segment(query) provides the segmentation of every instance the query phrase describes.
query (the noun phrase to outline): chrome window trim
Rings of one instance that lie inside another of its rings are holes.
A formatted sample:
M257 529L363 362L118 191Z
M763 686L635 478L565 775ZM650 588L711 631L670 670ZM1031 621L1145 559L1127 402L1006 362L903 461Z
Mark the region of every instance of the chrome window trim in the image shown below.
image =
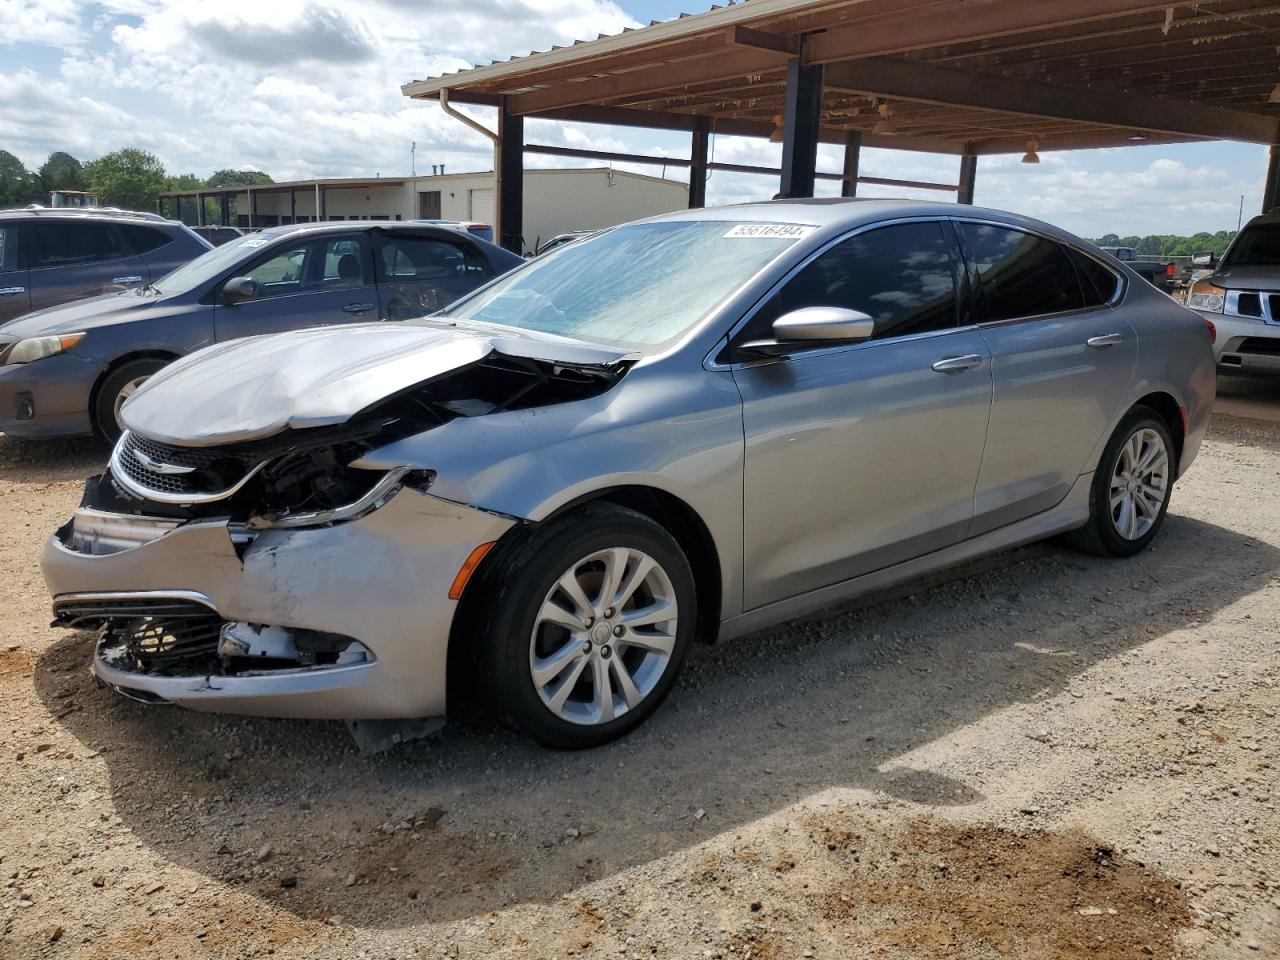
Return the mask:
M755 367L837 354L883 345L924 339L978 329L976 323L948 328L805 350L794 355L732 362L721 362L716 359L717 355L730 346L734 338L754 317L773 296L802 270L819 257L837 245L861 234L886 227L914 223L945 223L953 218L946 215L902 217L862 224L831 239L812 252L789 270L756 301L704 357L703 366L710 371L723 371ZM957 285L956 295L958 302L962 291Z

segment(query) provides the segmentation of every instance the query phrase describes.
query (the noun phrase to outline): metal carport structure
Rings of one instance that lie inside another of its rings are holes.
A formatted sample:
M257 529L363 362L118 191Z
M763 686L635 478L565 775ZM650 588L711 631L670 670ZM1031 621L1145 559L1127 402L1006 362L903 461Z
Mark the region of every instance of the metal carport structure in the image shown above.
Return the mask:
M816 177L841 180L845 196L855 195L862 145L959 155L957 183L933 184L878 179L873 182L956 191L961 202L972 202L978 155L1212 140L1242 141L1272 146L1263 209L1275 205L1280 167L1280 4L1243 0L1160 3L1138 0L746 0L702 13L403 85L405 96L430 100L494 138L498 176L498 226L504 244L516 248L521 231L523 153L528 152L690 167L690 205L703 205L707 169L778 173L781 196L812 196ZM525 116L690 132L689 158L645 156L526 144ZM711 133L782 139L780 169L709 162L707 144ZM490 131L452 109L457 102L498 108L498 130ZM845 146L841 172L821 174L815 169L819 142Z

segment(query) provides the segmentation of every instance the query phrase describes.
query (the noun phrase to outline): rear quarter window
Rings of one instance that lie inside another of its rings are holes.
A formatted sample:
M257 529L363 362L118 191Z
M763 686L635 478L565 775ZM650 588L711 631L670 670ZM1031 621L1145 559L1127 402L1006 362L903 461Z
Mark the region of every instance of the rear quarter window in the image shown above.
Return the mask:
M167 245L173 241L173 237L164 231L151 227L133 224L118 225L135 254L146 254Z

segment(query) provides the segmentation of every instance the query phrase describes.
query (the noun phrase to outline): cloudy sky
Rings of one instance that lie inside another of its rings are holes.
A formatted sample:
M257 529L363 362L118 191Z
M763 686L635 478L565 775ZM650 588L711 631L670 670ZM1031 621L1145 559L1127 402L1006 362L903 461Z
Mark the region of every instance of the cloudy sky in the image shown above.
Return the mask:
M140 146L158 155L172 173L208 174L223 167L263 169L279 181L317 176L400 175L410 172L410 142L417 141L417 171L444 162L452 173L491 168L489 142L442 113L436 105L406 100L398 91L403 82L486 61L709 7L709 0L216 0L0 0L0 144L34 168L54 149L87 159L124 146ZM1046 154L1040 167L1021 165L1016 158L984 158L979 166L977 202L1041 217L1086 235L1176 233L1235 228L1242 194L1246 218L1259 207L1266 155L1261 147L1215 144ZM526 125L529 141L687 156L687 136L537 121ZM864 175L955 182L959 160L897 151L867 150L862 161ZM708 183L709 203L769 197L777 187L770 178L718 173ZM713 144L716 160L776 165L781 148L754 140L720 137ZM839 170L835 149L823 148L822 169ZM902 191L863 187L864 195L902 195ZM565 162L531 155L529 165Z

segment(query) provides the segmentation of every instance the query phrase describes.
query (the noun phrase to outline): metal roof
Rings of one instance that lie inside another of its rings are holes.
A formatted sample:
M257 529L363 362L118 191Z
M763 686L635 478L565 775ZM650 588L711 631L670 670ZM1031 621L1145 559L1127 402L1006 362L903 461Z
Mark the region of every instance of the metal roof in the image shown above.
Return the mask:
M958 153L1022 152L1029 140L1046 149L1225 139L1264 143L1280 142L1280 105L1270 99L1280 80L1280 5L1259 0L976 0L747 0L701 13L406 84L401 89L409 97L437 100L445 89L451 102L495 105L504 100L512 114L689 130L709 121L712 131L767 137L780 118L788 59L824 65L821 139L837 143L859 130L865 144ZM882 132L886 104L892 134Z

